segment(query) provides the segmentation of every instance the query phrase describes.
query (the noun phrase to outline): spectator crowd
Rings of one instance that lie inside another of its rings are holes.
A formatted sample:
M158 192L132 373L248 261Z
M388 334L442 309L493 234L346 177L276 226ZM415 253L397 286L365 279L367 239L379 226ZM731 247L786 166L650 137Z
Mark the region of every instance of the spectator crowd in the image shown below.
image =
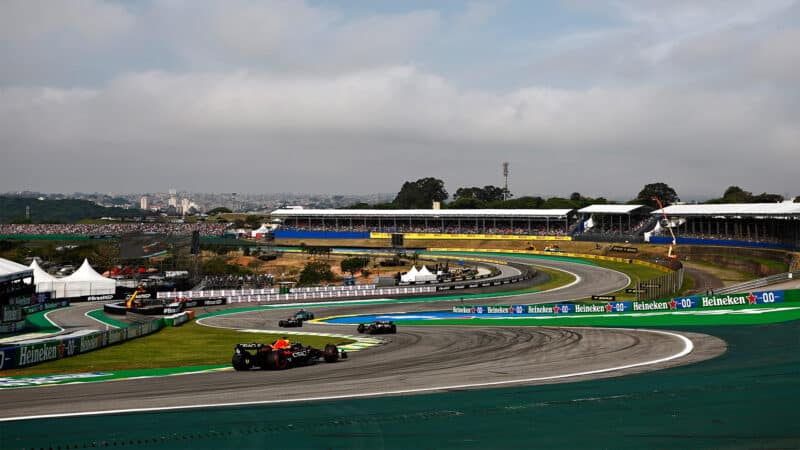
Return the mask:
M147 223L123 223L101 224L0 224L0 235L85 235L89 236L98 235L121 235L135 233L146 233L176 235L189 235L197 229L203 236L221 236L227 227L227 224L211 223Z

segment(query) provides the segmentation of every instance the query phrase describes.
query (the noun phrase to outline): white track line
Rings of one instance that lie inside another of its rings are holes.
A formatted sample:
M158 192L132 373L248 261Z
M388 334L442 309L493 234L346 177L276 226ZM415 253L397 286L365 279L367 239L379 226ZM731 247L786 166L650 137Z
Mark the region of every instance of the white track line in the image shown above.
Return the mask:
M101 411L91 411L75 413L55 414L24 416L8 418L0 418L0 422L7 422L21 420L28 420L114 414L165 411L174 411L211 408L247 406L260 406L304 402L335 400L408 394L416 394L428 392L490 387L562 379L611 372L650 365L658 364L684 357L693 351L694 345L690 339L680 334L665 331L636 329L636 331L660 334L677 338L683 342L684 346L681 351L673 355L649 361L608 368L543 377L539 377L502 381L443 386L400 390L381 391L377 392L287 399L195 405L145 408L136 408Z
M120 328L118 327L110 324L96 318L89 315L92 312L97 311L102 309L100 308L92 310L85 312L84 316L97 322L105 326L106 331L110 328Z

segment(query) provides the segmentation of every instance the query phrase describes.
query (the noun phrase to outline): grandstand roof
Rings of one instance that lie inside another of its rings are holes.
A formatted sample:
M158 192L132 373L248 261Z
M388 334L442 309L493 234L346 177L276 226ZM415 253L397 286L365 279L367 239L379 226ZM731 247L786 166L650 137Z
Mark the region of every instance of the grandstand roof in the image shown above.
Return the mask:
M33 277L33 270L26 266L6 259L0 258L0 282L30 277Z
M761 203L739 204L708 204L674 205L663 208L668 216L750 216L787 217L800 217L800 203L783 202L779 203ZM654 215L661 215L663 210L659 209L650 213Z
M630 214L641 209L641 211L637 211L644 214L650 212L650 208L644 205L625 205L603 204L598 205L591 205L578 210L578 213L587 214Z
M364 209L277 209L270 214L274 217L393 217L447 218L470 217L525 218L563 218L569 215L574 209L445 209L441 210L425 209L387 210Z

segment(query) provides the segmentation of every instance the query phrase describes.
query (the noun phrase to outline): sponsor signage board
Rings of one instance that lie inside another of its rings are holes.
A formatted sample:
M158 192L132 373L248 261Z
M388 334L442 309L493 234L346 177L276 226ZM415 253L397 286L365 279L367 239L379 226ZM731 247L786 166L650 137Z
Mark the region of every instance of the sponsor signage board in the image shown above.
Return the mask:
M616 297L613 295L593 295L591 296L592 300L607 301L615 301Z
M617 246L612 246L609 251L628 253L638 253L638 248L633 247Z
M605 303L597 303L513 305L479 306L457 306L453 308L453 312L479 314L547 314L554 315L577 314L616 313L662 311L754 305L768 305L788 301L785 291L759 291L744 294L680 297L670 299L620 302L612 300ZM598 297L609 297L614 298L614 296L594 296Z
M16 367L16 358L17 346L1 347L0 349L0 370L7 369L11 369Z
M632 293L630 294L639 293L646 293L647 291L647 289L643 288L626 288L625 291L627 293Z

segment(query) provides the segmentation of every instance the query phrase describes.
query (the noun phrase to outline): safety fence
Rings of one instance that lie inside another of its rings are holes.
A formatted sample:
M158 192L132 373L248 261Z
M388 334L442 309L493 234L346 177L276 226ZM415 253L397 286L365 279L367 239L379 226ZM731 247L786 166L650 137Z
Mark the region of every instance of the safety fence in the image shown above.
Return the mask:
M642 301L627 301L621 302L611 301L599 303L578 303L572 302L524 305L457 305L452 308L452 312L463 314L486 315L500 314L505 315L549 315L553 316L574 315L594 315L628 313L680 311L699 309L746 306L767 306L779 303L794 302L800 302L800 290L776 290L734 294L706 296L702 295Z
M20 344L0 347L0 370L5 370L30 366L44 362L60 359L84 353L150 334L164 327L164 321L160 318L148 322L132 325L126 328L120 328L103 331L98 331L74 337L59 338L28 344Z
M403 287L374 288L370 290L335 291L307 292L295 292L284 294L254 295L231 296L227 297L228 303L258 302L269 301L289 301L308 300L331 299L338 299L358 297L371 297L415 295L429 293L433 293L437 291L437 286L411 286Z
M261 289L242 289L236 290L232 289L218 290L194 291L165 291L157 293L157 298L161 299L182 298L200 298L223 297L228 297L281 294L281 288L265 288ZM292 293L313 293L324 292L326 293L343 291L365 291L374 290L376 286L373 284L361 284L363 285L341 286L294 287L290 288Z

